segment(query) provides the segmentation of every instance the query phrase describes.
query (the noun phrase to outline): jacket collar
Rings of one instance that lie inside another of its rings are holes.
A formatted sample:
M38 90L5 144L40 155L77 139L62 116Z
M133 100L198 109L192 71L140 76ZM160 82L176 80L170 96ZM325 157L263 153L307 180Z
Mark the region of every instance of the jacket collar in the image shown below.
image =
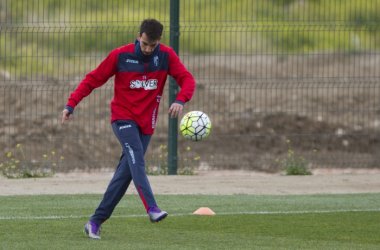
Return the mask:
M135 52L136 54L142 61L147 62L151 61L155 56L157 56L160 49L160 44L158 44L158 45L155 49L151 55L147 56L142 53L140 45L140 43L136 38L135 43Z

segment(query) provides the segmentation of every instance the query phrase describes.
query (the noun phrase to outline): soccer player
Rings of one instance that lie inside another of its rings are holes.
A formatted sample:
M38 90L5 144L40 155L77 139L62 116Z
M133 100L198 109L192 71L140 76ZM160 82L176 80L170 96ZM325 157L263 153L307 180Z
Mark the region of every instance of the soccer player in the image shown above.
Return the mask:
M108 219L123 196L132 180L149 216L151 222L157 222L165 218L168 214L158 208L148 179L145 170L144 156L156 125L158 110L167 76L172 76L181 88L175 100L169 109L168 114L173 118L181 116L184 104L192 98L195 87L195 80L191 74L180 61L173 49L160 43L162 37L163 25L155 19L147 19L142 22L135 42L113 50L100 64L96 69L87 74L69 98L67 104L62 112L62 124L72 120L74 108L79 104L82 99L90 94L92 90L105 84L110 77L114 76L114 95L111 105L111 122L112 128L123 149L119 163L100 203L84 229L91 239L100 239L100 225Z

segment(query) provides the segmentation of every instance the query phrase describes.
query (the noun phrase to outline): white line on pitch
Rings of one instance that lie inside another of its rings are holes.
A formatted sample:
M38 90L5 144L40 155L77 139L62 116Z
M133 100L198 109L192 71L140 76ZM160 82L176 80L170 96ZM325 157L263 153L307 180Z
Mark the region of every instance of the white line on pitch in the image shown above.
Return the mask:
M353 209L351 210L321 210L299 211L267 211L245 212L231 212L217 213L217 215L241 215L245 214L254 215L261 215L284 214L305 214L309 213L313 214L326 213L336 213L359 212L379 212L380 209ZM88 218L91 216L77 215L71 215L69 216L51 216L29 217L20 217L16 216L12 217L13 216L7 217L0 217L0 220L40 220L47 219L45 220L54 219L73 219L84 218ZM127 215L113 216L110 218L127 218L144 217L148 216L145 214L140 214L136 215ZM169 216L192 216L192 213L179 213L177 214L169 214Z

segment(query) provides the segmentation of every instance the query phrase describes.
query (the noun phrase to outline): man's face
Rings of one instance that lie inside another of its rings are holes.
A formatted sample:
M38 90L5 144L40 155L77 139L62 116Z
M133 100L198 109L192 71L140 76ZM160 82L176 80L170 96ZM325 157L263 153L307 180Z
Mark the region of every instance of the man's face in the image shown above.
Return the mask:
M161 39L161 38L157 40L149 40L146 34L144 33L142 33L142 36L139 32L138 34L138 41L140 41L140 45L142 53L147 56L149 56L154 50L158 45Z

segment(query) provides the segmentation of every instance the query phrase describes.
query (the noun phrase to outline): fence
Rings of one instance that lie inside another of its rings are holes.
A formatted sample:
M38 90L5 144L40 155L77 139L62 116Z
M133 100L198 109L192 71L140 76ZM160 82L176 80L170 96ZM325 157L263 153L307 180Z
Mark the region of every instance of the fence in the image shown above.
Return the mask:
M283 159L289 159L289 154L305 159L310 167L379 167L380 131L380 52L380 19L377 12L380 6L379 0L343 1L289 0L253 1L249 0L191 1L180 0L179 5L179 57L196 78L197 87L192 101L185 105L184 111L201 110L209 115L213 123L211 135L205 141L193 143L178 136L178 173L217 169L237 169L277 171ZM153 17L161 21L165 27L162 43L170 45L170 0L123 1L119 0L104 1L96 0L0 0L0 163L2 167L26 164L41 165L61 171L113 171L122 150L111 130L109 105L113 95L113 79L84 99L76 109L73 123L60 125L61 112L70 94L87 73L96 67L112 49L134 41L140 24L144 18ZM158 116L157 127L146 156L148 171L155 173L167 170L169 89L167 84Z

